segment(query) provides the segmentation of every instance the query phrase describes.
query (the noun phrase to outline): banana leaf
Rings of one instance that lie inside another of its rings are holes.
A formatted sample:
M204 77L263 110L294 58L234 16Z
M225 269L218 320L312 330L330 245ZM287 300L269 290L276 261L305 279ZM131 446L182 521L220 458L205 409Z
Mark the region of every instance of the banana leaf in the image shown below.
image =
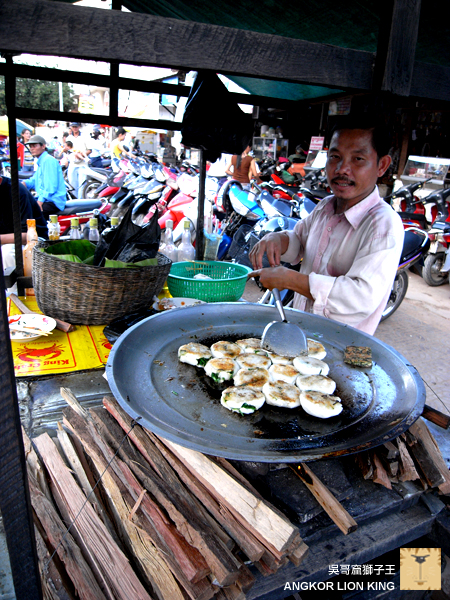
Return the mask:
M78 256L71 254L59 254L55 255L56 258L72 262L77 263L81 263L85 262L81 260Z
M106 258L104 266L108 268L133 268L143 266L153 266L158 264L157 258L153 258L149 259L146 259L142 261L135 263L126 263L122 261L107 259Z
M72 240L51 245L44 249L44 253L55 255L61 258L65 255L72 255L80 258L79 262L83 262L95 254L96 246L87 240L82 239L80 240ZM72 262L78 262L77 260Z

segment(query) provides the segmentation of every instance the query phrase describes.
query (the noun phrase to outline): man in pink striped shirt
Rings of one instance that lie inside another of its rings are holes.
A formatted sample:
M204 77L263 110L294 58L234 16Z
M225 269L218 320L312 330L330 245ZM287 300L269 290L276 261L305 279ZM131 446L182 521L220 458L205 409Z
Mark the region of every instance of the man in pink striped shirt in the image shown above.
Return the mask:
M383 132L367 123L347 120L333 130L329 148L326 169L329 184L333 194L322 200L308 217L298 222L294 230L267 234L251 251L250 256L254 269L251 275L260 277L261 284L267 288L289 289L296 291L293 307L345 323L370 334L375 332L388 299L401 255L404 233L400 217L379 195L377 181L388 169L391 159L384 144ZM296 264L302 260L300 273L279 265L281 261ZM272 268L262 269L262 259L265 252Z

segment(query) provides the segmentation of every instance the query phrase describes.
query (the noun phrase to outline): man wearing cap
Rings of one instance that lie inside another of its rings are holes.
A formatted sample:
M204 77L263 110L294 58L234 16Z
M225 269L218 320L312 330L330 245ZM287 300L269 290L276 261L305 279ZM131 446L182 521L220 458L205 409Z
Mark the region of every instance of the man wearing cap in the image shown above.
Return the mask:
M34 135L30 139L27 145L33 157L37 159L37 170L31 178L21 181L30 190L35 190L37 200L46 221L50 214L57 214L64 210L66 202L66 188L61 167L58 161L51 156L46 151L46 141L42 136Z
M71 141L73 145L73 159L70 163L68 169L67 176L70 183L74 189L77 198L79 194L79 190L84 179L83 173L84 169L87 164L87 158L91 151L87 146L86 142L80 131L81 124L77 122L72 122L70 125L71 134L67 137L67 141Z

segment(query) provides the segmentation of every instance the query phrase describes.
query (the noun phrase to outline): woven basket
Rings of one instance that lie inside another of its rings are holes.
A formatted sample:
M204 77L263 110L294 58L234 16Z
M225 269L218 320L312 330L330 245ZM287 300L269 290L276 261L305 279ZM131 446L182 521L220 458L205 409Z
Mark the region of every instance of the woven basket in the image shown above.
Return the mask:
M43 314L74 324L95 325L102 325L131 312L146 308L151 305L153 296L159 294L168 276L172 262L162 254L157 253L158 265L153 266L129 268L103 268L67 261L38 250L49 245L41 242L34 247L32 277L37 303Z

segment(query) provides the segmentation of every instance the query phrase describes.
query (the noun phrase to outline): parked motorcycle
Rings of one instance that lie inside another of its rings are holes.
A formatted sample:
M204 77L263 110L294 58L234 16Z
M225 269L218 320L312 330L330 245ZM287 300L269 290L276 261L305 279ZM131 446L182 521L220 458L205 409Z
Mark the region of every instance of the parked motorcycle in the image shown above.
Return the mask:
M424 261L424 265L422 271L422 276L425 282L431 286L439 286L444 284L449 281L450 259L450 220L448 208L445 215L445 212L440 219L436 219L428 233L431 242L430 247Z

